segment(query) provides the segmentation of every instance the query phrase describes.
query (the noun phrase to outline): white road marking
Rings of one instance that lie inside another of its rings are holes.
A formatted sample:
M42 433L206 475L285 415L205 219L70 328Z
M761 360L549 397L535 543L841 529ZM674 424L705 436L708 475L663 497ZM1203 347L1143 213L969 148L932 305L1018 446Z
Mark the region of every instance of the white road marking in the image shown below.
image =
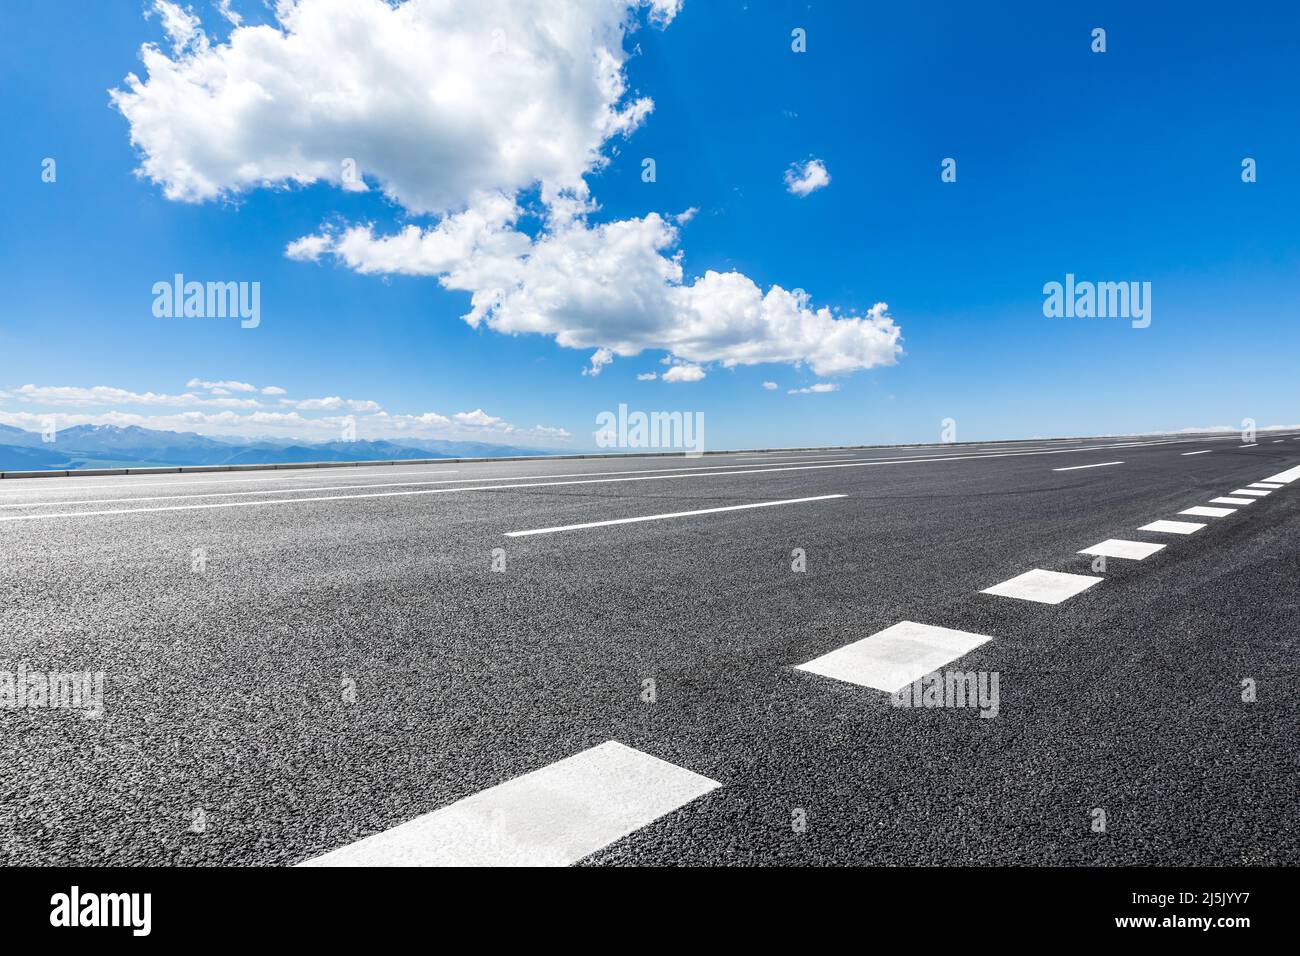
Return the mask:
M1134 560L1142 560L1166 547L1165 545L1116 539L1108 539L1098 544L1082 550L1077 553Z
M1229 494L1239 496L1264 497L1272 493L1268 490L1259 490L1247 488L1245 489L1237 489Z
M22 490L7 493L2 497L16 497L26 492L56 493L60 492L79 493L104 490L127 489L158 486L237 484L275 482L315 479L319 481L328 479L351 480L364 480L373 478L456 473L460 469L447 469L374 473L359 473L337 468L342 474L323 474L336 469L311 469L301 474L297 473L272 477L199 479L177 478L173 480L119 481L114 484L97 484L101 481L130 476L82 476L66 479L7 479L0 487L17 486ZM351 487L345 484L336 487Z
M1285 439L1278 439L1271 442L1274 443L1281 443L1285 441Z
M1065 471L1086 469L1091 468L1125 464L1123 461L1114 461L1112 462L1100 463L1057 468L1051 469L1054 471Z
M1243 505L1254 503L1255 498L1244 498L1236 497L1223 496L1210 499L1212 504L1220 504Z
M1300 477L1300 466L1298 466L1265 479L1264 482L1289 484Z
M1257 447L1258 443L1244 443L1239 447L1243 448L1250 448Z
M1206 527L1204 523L1168 520L1161 519L1143 526L1137 529L1143 531L1183 534L1191 534Z
M1179 512L1181 514L1204 517L1223 517L1233 514L1238 509L1232 508L1213 507L1203 506L1196 506Z
M906 621L902 622L800 665L796 669L842 681L894 694L914 681L957 659L990 640L989 636Z
M769 507L780 505L844 498L846 494L832 494L819 496L779 500L756 503L660 514L613 519L521 531L505 532L506 537L520 537L599 527L661 520L699 515Z
M1181 453L1183 457L1184 456L1198 455L1208 453L1214 450L1212 449L1207 449L1203 450Z
M734 475L767 474L799 471L870 467L899 464L966 461L1072 453L1083 450L1095 450L1096 445L1085 449L1063 449L1033 452L1011 452L974 455L887 459L875 459L828 464L807 464L766 467L753 466L731 471L702 470L698 468L676 468L663 473L629 474L625 472L608 473L618 477L568 479L504 485L481 485L357 495L332 495L300 498L120 509L0 516L0 522L62 518L80 518L138 513L219 509L237 507L256 507L373 498L404 497L480 491L508 491L512 489L687 478L729 477ZM479 479L486 481L510 481L514 478ZM1154 445L1175 443L1171 440L1148 443Z
M1038 569L1034 569L989 588L983 589L982 593L1049 604L1057 604L1103 581L1104 578Z
M1265 482L1257 482L1249 484L1251 488L1277 489L1285 487L1284 484Z
M568 866L718 788L720 783L612 740L498 785L400 825L300 864L309 867L417 866Z

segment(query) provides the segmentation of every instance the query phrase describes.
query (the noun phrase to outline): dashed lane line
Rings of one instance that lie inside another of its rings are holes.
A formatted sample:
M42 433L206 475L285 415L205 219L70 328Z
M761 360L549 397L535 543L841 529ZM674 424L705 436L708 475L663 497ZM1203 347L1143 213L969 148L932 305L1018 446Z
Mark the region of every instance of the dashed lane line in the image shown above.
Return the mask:
M1057 604L1103 581L1104 578L1038 569L1034 569L989 588L983 589L981 593L1049 604Z
M1143 531L1181 534L1185 535L1194 533L1208 526L1202 523L1161 519L1140 527L1138 530Z
M1142 560L1163 549L1167 545L1144 542L1138 542L1120 539L1109 539L1077 552L1083 554L1132 560Z
M796 669L841 681L894 694L914 681L961 657L990 640L990 636L907 621L903 621L800 665Z
M493 787L435 811L300 864L309 867L412 866L568 866L720 787L718 782L619 743L610 741Z
M1233 514L1237 509L1231 508L1200 506L1196 506L1179 512L1181 514L1203 517L1224 517Z
M508 537L522 537L609 526L662 520L700 515L770 507L791 504L845 498L845 493L819 496L780 500L678 512L612 519L535 529L509 532L504 533Z
M1210 499L1212 504L1225 504L1237 506L1252 504L1256 500L1253 498L1246 498L1225 496L1221 496Z
M1110 462L1065 467L1051 469L1054 471L1060 472L1110 466L1123 464L1126 462L1120 461L1114 461Z

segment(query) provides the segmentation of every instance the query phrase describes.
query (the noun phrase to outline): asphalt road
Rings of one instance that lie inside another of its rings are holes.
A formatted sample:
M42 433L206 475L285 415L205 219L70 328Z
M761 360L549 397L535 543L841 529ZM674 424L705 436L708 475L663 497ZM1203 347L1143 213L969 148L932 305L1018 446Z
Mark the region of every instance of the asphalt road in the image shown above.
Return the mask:
M0 864L299 864L447 808L483 808L482 827L586 828L575 846L604 826L572 819L604 812L584 770L542 779L524 799L493 788L613 741L717 785L572 854L586 865L847 864L1298 864L1297 640L1300 629L1300 479L1236 507L1209 501L1300 466L1300 436L1286 432L1245 448L1237 437L1100 440L661 458L0 481L0 672L104 672L102 716L46 706L0 707ZM988 638L940 669L999 675L996 717L970 707L894 707L888 692L797 668L906 620ZM1056 605L982 592L1034 568L1102 579ZM1167 545L1145 560L1108 559L1103 572L1081 550L1109 538ZM1204 523L1193 535L1137 530L1158 519ZM439 838L483 843L483 831L457 823ZM521 535L513 533L663 515L675 516ZM1179 515L1195 506L1235 508L1221 517Z

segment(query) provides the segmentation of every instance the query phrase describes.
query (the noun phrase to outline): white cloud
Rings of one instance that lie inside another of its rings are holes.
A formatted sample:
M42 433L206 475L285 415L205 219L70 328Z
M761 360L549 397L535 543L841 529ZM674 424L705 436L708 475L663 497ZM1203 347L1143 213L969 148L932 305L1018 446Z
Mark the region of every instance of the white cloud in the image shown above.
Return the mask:
M614 357L612 352L606 348L600 348L593 353L590 359L590 366L582 371L582 375L594 377L600 374L604 366L612 363Z
M215 6L222 17L234 26L239 27L242 23L242 16L231 8L232 0L216 0Z
M811 159L804 163L794 163L785 172L784 179L788 192L802 197L828 185L831 178L823 162L817 159Z
M264 387L260 390L262 395L273 396L277 396L286 394L286 390L280 387L272 385Z
M489 415L480 408L469 412L454 413L453 417L456 422L462 425L483 428L507 428L511 427L500 418Z
M592 226L582 217L563 219L533 239L512 227L519 210L502 197L490 197L483 205L446 219L428 231L411 225L393 236L375 237L370 227L354 227L333 240L335 256L362 273L437 275L444 287L471 292L471 310L463 318L474 327L484 324L503 334L549 334L563 347L604 349L627 358L647 349L663 349L690 363L721 362L724 366L808 362L816 374L837 374L894 363L901 352L900 330L881 302L862 315L837 316L825 307L814 309L807 294L772 285L765 293L744 274L709 272L687 284L682 275L677 229L657 214Z
M693 382L703 380L706 373L700 366L692 364L681 364L670 367L662 376L663 382Z
M489 190L512 194L541 182L545 197L586 196L585 173L605 163L600 151L608 138L635 130L654 106L648 98L625 100L623 37L629 26L628 7L650 6L650 19L663 27L674 17L680 3L657 0L648 4L623 0L478 0L471 4L416 0L396 4L378 0L283 0L275 5L277 25L235 27L224 44L176 45L193 18L163 0L155 0L173 40L173 57L147 44L140 50L147 77L130 76L112 98L130 124L132 141L142 155L141 171L174 199L198 202L268 184L301 184L322 181L343 185L343 159L355 160L358 175L375 179L384 193L411 211L446 213L464 207L468 196Z
M778 383L771 381L764 381L761 386L766 390L775 390L779 388Z
M656 380L658 377L657 373L651 372L646 373L640 373L636 376L638 381L649 381Z
M190 11L182 9L179 5L168 0L154 0L151 10L158 15L164 30L172 44L173 55L180 55L189 47L193 46L196 52L201 52L207 49L207 41L202 31L199 18Z
M324 181L349 189L342 166L346 159L408 213L438 216L432 225L411 224L387 236L371 224L333 225L287 243L286 256L311 262L327 255L359 273L424 275L471 296L466 322L502 333L549 335L561 346L628 358L646 349L664 350L677 362L695 365L807 364L820 376L893 364L901 353L900 330L881 302L863 314L816 308L802 291L760 286L736 272L684 276L678 229L696 210L593 224L596 209L583 176L604 166L609 139L632 132L652 110L651 100L626 95L624 38L635 23L628 10L647 10L650 21L666 26L681 8L680 0L487 0L470 5L431 0L281 0L275 25L235 27L226 43L192 43L173 57L148 44L141 51L147 77L130 76L113 97L141 157L141 172L175 200L202 201L254 189ZM810 190L830 179L815 159L799 174ZM538 187L542 205L521 209L520 193ZM524 215L540 215L540 229L520 227Z
M788 394L794 395L799 394L818 394L838 391L840 387L838 384L830 383L817 383L812 386L789 390Z
M256 399L215 398L186 393L176 395L148 392L141 393L109 386L78 387L72 386L38 386L29 383L14 390L14 394L23 402L59 407L87 407L101 405L132 405L185 407L200 406L234 408L257 408L260 404Z
M214 391L219 389L227 391L248 392L257 392L256 386L238 381L205 381L195 377L186 382L186 388L201 388Z
M280 398L281 405L288 406L300 411L324 410L331 411L345 410L353 412L377 412L382 410L381 406L376 402L368 400L359 400L343 399L337 395L319 398L299 400Z

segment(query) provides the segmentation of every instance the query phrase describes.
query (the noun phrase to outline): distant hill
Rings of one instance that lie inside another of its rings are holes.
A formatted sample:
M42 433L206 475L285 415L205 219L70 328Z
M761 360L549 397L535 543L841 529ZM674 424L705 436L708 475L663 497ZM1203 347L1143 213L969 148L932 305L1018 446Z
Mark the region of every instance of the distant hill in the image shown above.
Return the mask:
M291 463L314 461L365 461L457 457L493 457L554 454L545 450L477 442L411 439L402 441L310 442L264 440L214 439L192 433L146 429L135 426L74 426L58 432L54 443L42 442L40 434L0 424L0 470L59 470L83 468Z

